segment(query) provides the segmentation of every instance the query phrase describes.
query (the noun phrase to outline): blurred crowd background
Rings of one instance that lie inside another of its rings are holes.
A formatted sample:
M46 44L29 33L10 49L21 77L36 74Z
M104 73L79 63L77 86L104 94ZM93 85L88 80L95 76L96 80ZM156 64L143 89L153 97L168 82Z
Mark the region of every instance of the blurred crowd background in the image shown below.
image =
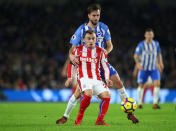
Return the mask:
M63 0L57 3L57 0L41 2L41 0L37 2L33 0L29 1L18 0L14 1L10 0L1 0L0 5L0 88L25 90L26 89L40 89L49 88L53 89L64 88L64 83L65 79L62 75L63 66L68 56L68 51L70 47L69 40L77 28L88 20L86 11L88 4L96 1L80 0ZM160 43L162 51L164 64L165 68L162 74L162 83L161 88L176 88L176 42L175 38L176 34L176 19L175 21L176 4L163 4L155 0L150 1L144 0L144 2L137 0L134 3L129 0L122 1L114 0L98 0L97 2L101 4L102 8L101 17L101 21L108 25L110 30L114 47L113 51L109 55L109 61L117 70L126 87L129 88L136 88L136 78L134 78L132 74L134 66L133 53L138 43L144 39L144 30L149 27L153 28L155 32L155 37Z

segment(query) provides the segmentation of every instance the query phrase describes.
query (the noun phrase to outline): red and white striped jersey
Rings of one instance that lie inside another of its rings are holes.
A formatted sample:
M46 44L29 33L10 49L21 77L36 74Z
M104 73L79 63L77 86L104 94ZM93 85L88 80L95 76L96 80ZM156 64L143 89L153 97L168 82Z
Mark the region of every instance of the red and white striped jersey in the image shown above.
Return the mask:
M91 49L86 48L85 45L83 45L78 47L73 51L74 56L75 55L79 55L79 64L77 70L78 75L78 79L85 78L101 80L100 71L100 63L101 65L101 66L104 71L104 73L105 79L109 79L110 75L109 67L108 66L107 55L100 47L96 46L95 48ZM69 73L67 74L72 74L70 73Z

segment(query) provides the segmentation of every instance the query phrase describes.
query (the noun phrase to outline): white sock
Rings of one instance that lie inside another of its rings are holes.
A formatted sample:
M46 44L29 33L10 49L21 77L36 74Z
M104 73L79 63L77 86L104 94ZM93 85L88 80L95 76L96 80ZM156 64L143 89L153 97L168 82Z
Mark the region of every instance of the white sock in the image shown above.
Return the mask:
M159 95L160 87L154 87L153 100L153 104L157 104L158 103Z
M122 100L129 97L126 91L125 87L124 87L120 89L117 89L118 92L121 99Z
M65 111L64 116L68 118L70 113L71 113L72 109L76 106L77 102L78 101L80 101L76 99L74 95L74 93L69 100L67 106L67 107Z
M141 105L142 104L142 100L144 89L145 88L138 87L137 92L138 90L138 105Z

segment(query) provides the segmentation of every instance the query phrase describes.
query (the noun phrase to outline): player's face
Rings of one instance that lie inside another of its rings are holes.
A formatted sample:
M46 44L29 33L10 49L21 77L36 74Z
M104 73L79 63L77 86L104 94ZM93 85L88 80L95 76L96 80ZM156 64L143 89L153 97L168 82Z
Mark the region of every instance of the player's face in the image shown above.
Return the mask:
M92 12L88 14L88 17L91 22L93 25L97 25L99 21L100 17L100 10L96 10L98 11L92 11Z
M91 34L88 34L88 32L85 36L84 41L85 39L85 44L87 48L94 48L95 46L96 41L96 37L95 33Z
M150 32L145 32L145 36L144 34L146 40L150 41L153 40L154 36L154 34L151 30Z

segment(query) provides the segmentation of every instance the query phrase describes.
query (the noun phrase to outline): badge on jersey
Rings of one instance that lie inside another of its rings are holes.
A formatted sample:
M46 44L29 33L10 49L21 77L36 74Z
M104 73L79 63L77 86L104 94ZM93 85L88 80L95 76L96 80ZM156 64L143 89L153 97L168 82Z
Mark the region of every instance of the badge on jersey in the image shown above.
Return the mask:
M75 40L76 39L76 35L75 34L72 36L72 40Z

